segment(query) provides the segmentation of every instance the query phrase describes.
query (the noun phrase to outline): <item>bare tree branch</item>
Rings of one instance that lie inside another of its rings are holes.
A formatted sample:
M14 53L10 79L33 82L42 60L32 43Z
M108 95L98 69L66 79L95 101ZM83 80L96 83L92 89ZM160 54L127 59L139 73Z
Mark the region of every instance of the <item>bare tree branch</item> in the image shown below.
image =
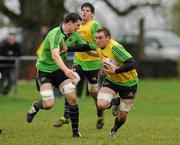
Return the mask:
M129 14L135 10L141 7L150 7L154 8L162 6L161 5L161 1L159 0L158 2L154 3L149 3L149 2L141 4L135 4L131 5L126 9L123 11L121 11L112 5L109 1L110 0L104 0L104 1L117 15L121 16L125 16Z
M12 20L13 22L18 23L20 20L20 15L17 14L7 8L4 4L3 0L0 0L0 12L1 12Z

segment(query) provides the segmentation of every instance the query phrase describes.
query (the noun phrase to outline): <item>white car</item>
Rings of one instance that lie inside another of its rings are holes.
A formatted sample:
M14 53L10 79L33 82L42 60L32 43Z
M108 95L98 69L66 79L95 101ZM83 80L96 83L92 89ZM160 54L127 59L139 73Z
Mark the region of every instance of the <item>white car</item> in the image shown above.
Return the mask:
M180 37L179 37L172 33L168 31L155 31L153 32L147 32L145 35L145 43L144 54L146 59L156 60L161 59L161 60L164 59L174 60L175 61L180 58Z
M177 36L173 33L169 31L150 31L152 32L147 32L146 31L144 41L145 39L144 54L146 60L172 60L177 61L175 60L180 59L180 37ZM132 50L133 50L134 53L137 53L139 48L138 41L138 36L137 34L133 34L129 35L123 35L118 38L120 43L124 45L127 49ZM135 49L135 50L132 49L136 48Z

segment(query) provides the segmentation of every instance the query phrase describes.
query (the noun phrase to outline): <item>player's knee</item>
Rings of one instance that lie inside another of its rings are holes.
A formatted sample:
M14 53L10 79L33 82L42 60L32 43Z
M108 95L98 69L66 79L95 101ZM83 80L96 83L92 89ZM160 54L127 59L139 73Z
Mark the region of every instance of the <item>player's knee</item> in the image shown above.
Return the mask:
M99 93L97 99L98 99L97 102L98 107L100 110L104 110L108 108L110 104L111 100L113 96L112 94L104 93L100 92L102 93Z
M88 90L93 98L96 94L97 97L97 93L99 89L99 84L98 83L94 84L92 84L88 82Z
M43 101L43 105L44 109L49 110L47 109L51 109L54 105L54 100L49 100L47 101Z
M54 104L54 95L53 90L42 90L40 93L42 98L43 104L44 109L50 109Z
M97 100L98 92L90 92L91 97L95 100Z
M112 94L100 92L97 97L98 100L102 100L106 101L110 103L113 97L113 95Z
M99 110L105 110L106 108L105 102L104 104L103 102L99 100L98 102L97 100L97 105Z
M133 105L134 104L127 104L122 101L121 100L119 107L120 112L125 112L127 113L126 114L130 111ZM125 113L124 113L124 114L125 114Z
M61 93L65 95L69 93L75 92L75 85L71 83L68 83L66 84L60 88Z

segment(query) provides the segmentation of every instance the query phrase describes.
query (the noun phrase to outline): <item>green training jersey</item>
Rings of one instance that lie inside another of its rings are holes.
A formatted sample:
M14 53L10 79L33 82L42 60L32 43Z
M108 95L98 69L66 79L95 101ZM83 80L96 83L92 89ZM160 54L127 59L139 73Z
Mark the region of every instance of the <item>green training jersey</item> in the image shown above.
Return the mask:
M78 32L74 32L76 33L71 34L65 41L67 47L69 47L80 44L86 44L86 40L85 42Z
M62 42L65 37L65 35L60 28L61 27L57 27L53 29L47 34L47 35L44 41L43 42L43 47L42 52L37 61L36 65L37 69L42 71L50 73L55 71L59 69L60 69L58 65L56 64L52 58L51 51L52 49L56 48L61 49L62 47ZM67 53L63 53L61 54L60 55L60 56L65 63L66 63L67 55Z

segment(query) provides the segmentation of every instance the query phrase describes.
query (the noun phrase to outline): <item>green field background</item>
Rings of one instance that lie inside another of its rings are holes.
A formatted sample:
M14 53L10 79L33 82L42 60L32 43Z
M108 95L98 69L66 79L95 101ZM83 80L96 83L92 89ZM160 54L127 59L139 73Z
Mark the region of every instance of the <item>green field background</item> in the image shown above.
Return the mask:
M12 91L8 96L0 96L0 129L2 129L2 134L0 134L0 145L180 145L180 79L155 79L157 80L148 79L146 80L140 80L134 105L128 116L126 124L118 131L118 135L114 138L109 137L109 132L114 123L114 118L112 115L111 110L107 110L105 114L105 124L103 130L97 130L95 125L97 120L95 107L93 101L90 97L84 97L79 99L80 119L80 124L79 128L83 138L72 138L71 129L70 124L66 125L61 128L53 128L52 124L63 115L64 97L56 99L55 105L51 110L39 112L31 124L26 123L25 117L27 112L33 101L40 97L36 90L35 83L33 82L22 81L18 82L18 93L16 94Z

